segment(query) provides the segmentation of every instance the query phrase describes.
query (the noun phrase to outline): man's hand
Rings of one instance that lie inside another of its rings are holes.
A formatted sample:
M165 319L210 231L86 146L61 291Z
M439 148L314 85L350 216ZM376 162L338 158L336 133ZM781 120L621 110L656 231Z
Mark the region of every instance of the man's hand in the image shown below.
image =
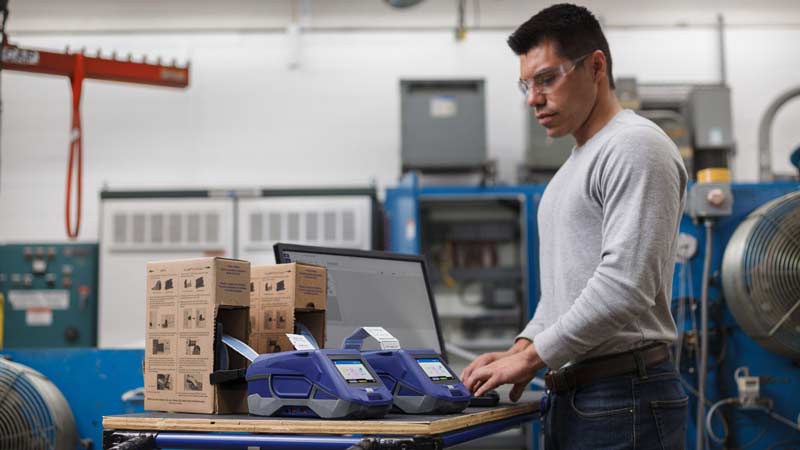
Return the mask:
M511 354L508 350L503 352L496 352L486 353L481 355L470 363L462 372L459 377L463 382L470 377L475 370L485 366Z
M469 378L476 369L483 367L493 362L502 358L519 352L531 345L531 341L523 338L516 341L509 349L503 352L495 352L483 354L470 363L462 372L459 377L463 381Z
M479 396L503 384L515 384L509 395L510 400L517 401L525 390L537 371L545 365L532 345L528 345L524 350L496 359L490 363L474 369L461 380L464 384L475 396Z

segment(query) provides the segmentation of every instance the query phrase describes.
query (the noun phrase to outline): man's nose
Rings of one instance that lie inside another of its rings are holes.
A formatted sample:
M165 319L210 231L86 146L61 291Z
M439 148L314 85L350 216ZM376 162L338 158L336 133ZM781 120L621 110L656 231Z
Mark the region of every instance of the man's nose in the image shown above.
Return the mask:
M527 103L529 107L544 106L546 103L546 97L538 91L538 89L531 87L528 91L527 99Z

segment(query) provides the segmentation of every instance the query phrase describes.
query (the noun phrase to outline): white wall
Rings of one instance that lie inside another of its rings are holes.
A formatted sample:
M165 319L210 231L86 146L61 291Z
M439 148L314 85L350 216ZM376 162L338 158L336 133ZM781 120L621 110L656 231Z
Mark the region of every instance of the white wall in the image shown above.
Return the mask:
M470 1L468 21L488 28L471 31L464 42L456 42L449 27L455 23L453 1L431 0L410 11L394 12L377 0L298 2L294 16L310 27L296 42L282 30L293 20L290 1L259 2L242 0L231 3L224 13L203 2L123 2L75 1L69 9L61 2L12 0L9 27L13 42L30 47L61 49L65 46L157 56L192 61L191 87L180 90L86 81L83 99L84 151L84 223L80 239L97 240L98 190L104 185L114 188L363 185L375 181L380 188L394 185L399 174L399 78L450 77L482 77L486 79L489 156L499 161L501 179L511 182L523 157L525 108L516 88L516 59L503 42L515 24L540 7L542 3L511 0L482 1L479 20ZM60 240L65 236L63 221L64 190L70 117L70 92L65 78L2 72L2 173L0 177L0 240ZM721 10L732 24L726 34L729 81L733 91L734 127L740 151L732 167L738 180L757 179L757 125L766 105L787 88L800 84L800 59L796 58L800 29L800 2L751 3L733 0ZM714 3L685 1L671 4L616 1L596 2L607 28L617 76L632 75L644 82L715 82L719 72ZM776 170L789 172L788 151L800 142L798 100L779 113L773 132ZM300 67L288 67L296 59Z

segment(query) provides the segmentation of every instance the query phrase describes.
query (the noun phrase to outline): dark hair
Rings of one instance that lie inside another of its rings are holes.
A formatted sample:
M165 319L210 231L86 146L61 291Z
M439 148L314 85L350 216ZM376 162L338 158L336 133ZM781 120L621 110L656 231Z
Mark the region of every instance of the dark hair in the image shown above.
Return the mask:
M614 89L615 85L612 73L612 60L608 44L599 23L592 13L584 7L571 4L556 4L542 10L518 27L509 37L507 41L510 48L518 55L522 55L546 41L552 41L559 55L566 58L574 59L600 49L605 55L607 62L607 71L610 87Z

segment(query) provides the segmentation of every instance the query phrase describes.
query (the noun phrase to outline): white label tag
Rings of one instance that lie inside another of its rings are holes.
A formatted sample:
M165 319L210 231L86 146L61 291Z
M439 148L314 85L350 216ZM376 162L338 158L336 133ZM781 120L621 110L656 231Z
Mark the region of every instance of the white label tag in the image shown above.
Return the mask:
M51 326L53 322L52 310L48 308L33 308L26 310L26 325L31 326Z
M14 310L26 310L32 308L67 309L69 305L69 292L66 290L47 289L49 290L12 290L8 292L8 298Z
M454 97L450 96L438 96L430 99L429 110L431 118L447 118L455 116L457 113L457 103Z
M2 48L2 58L3 62L24 65L37 65L39 62L40 56L38 51L10 47Z
M721 145L723 142L723 132L721 128L717 127L714 127L709 130L709 134L708 138L710 145Z
M398 340L392 335L388 331L381 327L363 327L364 331L365 331L378 341L382 350L395 350L401 348Z
M287 333L286 335L296 350L314 350L316 349L307 338L307 337L302 335L296 334L291 334Z

